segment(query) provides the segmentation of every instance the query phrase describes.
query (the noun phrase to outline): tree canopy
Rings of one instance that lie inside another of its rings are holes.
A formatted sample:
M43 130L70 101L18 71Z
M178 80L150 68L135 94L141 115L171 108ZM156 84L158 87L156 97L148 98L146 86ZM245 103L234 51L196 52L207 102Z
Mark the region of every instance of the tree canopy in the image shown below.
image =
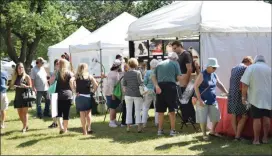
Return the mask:
M123 12L125 11L137 17L140 17L167 4L171 4L171 1L166 1L162 0L156 1L151 0L141 1L124 0L116 1L96 1L92 0L88 1L59 1L55 0L51 1L43 0L30 0L26 1L8 0L2 0L0 7L0 34L1 32L0 41L0 48L1 56L9 56L15 63L19 62L23 62L28 69L34 57L41 56L47 59L47 50L49 46L57 43L68 36L82 25L91 31L95 30L112 20Z

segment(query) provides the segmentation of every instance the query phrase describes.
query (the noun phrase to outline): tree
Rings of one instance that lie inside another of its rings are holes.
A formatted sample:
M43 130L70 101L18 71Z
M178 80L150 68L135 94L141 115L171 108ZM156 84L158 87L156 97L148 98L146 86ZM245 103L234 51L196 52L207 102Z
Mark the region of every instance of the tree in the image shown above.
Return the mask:
M72 1L73 5L76 8L72 15L77 17L77 18L75 22L79 28L82 24L83 25L92 32L104 25L108 22L112 20L119 15L124 12L127 12L137 17L140 17L165 5L172 3L172 1L159 0L153 1L155 0L146 0L141 2L137 1L130 0L110 1L96 1L93 0L89 1Z
M60 9L63 4L62 2L56 1L37 0L23 1L4 0L0 6L1 20L0 29L1 35L5 41L6 49L8 55L15 63L22 62L24 63L26 69L29 69L34 56L36 55L37 49L39 44L42 39L50 39L50 37L57 38L62 38L63 27L67 21L67 17L64 17ZM15 41L19 41L21 44L16 43ZM16 44L19 48L16 49Z
M23 62L28 69L34 57L41 56L47 59L47 53L48 47L55 44L68 36L82 25L92 32L104 25L125 11L137 17L140 17L148 13L172 2L170 1L159 0L159 1L148 0L140 2L131 0L109 1L97 1L93 0L87 1L63 1L31 0L25 1L7 0L2 0L0 6L0 48L1 56L5 56L5 52L15 63Z
M272 0L265 0L265 2L272 4Z
M137 17L141 17L149 13L166 5L168 5L172 3L172 1L166 0L144 0L146 1L142 1L136 4L136 7L134 11L133 10L133 14Z

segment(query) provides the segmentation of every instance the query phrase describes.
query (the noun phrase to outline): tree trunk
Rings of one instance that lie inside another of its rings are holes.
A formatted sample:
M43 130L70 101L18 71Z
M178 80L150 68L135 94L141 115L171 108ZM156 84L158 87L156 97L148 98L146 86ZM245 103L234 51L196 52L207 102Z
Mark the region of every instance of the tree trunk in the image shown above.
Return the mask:
M38 45L39 41L40 43L41 37L40 35L36 35L36 38L31 43L27 44L27 53L25 63L25 68L27 73L29 74L31 70L31 64L34 57L35 56Z
M6 29L2 28L0 28L0 30L2 34L6 44L7 48L7 52L10 58L16 63L18 62L18 58L16 54L16 51L14 45L12 41L12 34L10 25L7 22L6 27Z
M21 41L22 45L21 43L21 49L19 61L23 63L25 62L26 58L27 46L27 42L28 42L27 38L23 38Z

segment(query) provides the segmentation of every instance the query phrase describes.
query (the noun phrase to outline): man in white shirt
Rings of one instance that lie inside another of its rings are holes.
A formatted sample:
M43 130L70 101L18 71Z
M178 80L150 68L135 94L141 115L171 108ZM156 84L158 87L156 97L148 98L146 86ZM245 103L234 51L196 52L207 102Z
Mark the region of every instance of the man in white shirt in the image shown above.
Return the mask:
M49 85L47 79L47 73L43 65L45 61L44 60L42 57L38 57L36 61L36 65L31 71L31 77L32 81L33 89L37 94L36 105L37 103L37 117L41 119L42 117L43 116L51 117L50 112L50 101L48 97L48 91ZM45 99L45 106L44 113L42 114L41 102L42 98L43 96Z
M243 75L241 79L242 84L243 82L242 95L242 100L243 104L251 104L251 114L254 120L253 122L254 138L253 144L260 144L259 135L260 137L261 125L261 119L263 119L263 127L264 135L262 140L263 144L268 142L268 135L270 127L270 120L272 107L271 96L271 67L268 66L265 62L265 58L261 55L257 55L254 60L254 64L250 65L246 70Z

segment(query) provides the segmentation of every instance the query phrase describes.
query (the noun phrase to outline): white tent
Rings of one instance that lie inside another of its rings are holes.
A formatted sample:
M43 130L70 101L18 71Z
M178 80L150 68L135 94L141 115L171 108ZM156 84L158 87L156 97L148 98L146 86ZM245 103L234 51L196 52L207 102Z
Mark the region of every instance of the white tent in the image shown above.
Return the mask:
M50 65L50 70L52 73L53 69L53 63L55 59L60 58L63 53L64 55L64 51L65 52L69 53L69 45L74 44L79 44L79 41L83 38L90 35L92 33L83 26L82 25L79 29L62 41L54 45L49 47L48 50L48 54Z
M249 55L254 57L255 55L260 54L264 55L267 60L267 62L271 67L271 4L260 1L180 1L158 9L140 18L129 26L128 35L127 40L145 40L155 38L161 38L178 37L179 39L186 38L191 38L197 36L200 38L201 66L205 65L208 57L216 57L218 60L221 66L216 72L228 89L229 85L229 80L231 68L241 62L242 58Z
M129 56L128 47L128 42L124 39L126 38L129 25L137 19L137 18L125 12L120 15L114 19L92 33L91 35L87 36L81 40L79 45L73 44L70 45L70 51L72 58L72 62L75 68L80 63L85 63L89 64L89 71L93 74L100 76L101 71L100 70L100 66L95 60L100 61L100 53L102 56L101 60L105 68L106 73L108 72L117 54L121 54L124 56Z

